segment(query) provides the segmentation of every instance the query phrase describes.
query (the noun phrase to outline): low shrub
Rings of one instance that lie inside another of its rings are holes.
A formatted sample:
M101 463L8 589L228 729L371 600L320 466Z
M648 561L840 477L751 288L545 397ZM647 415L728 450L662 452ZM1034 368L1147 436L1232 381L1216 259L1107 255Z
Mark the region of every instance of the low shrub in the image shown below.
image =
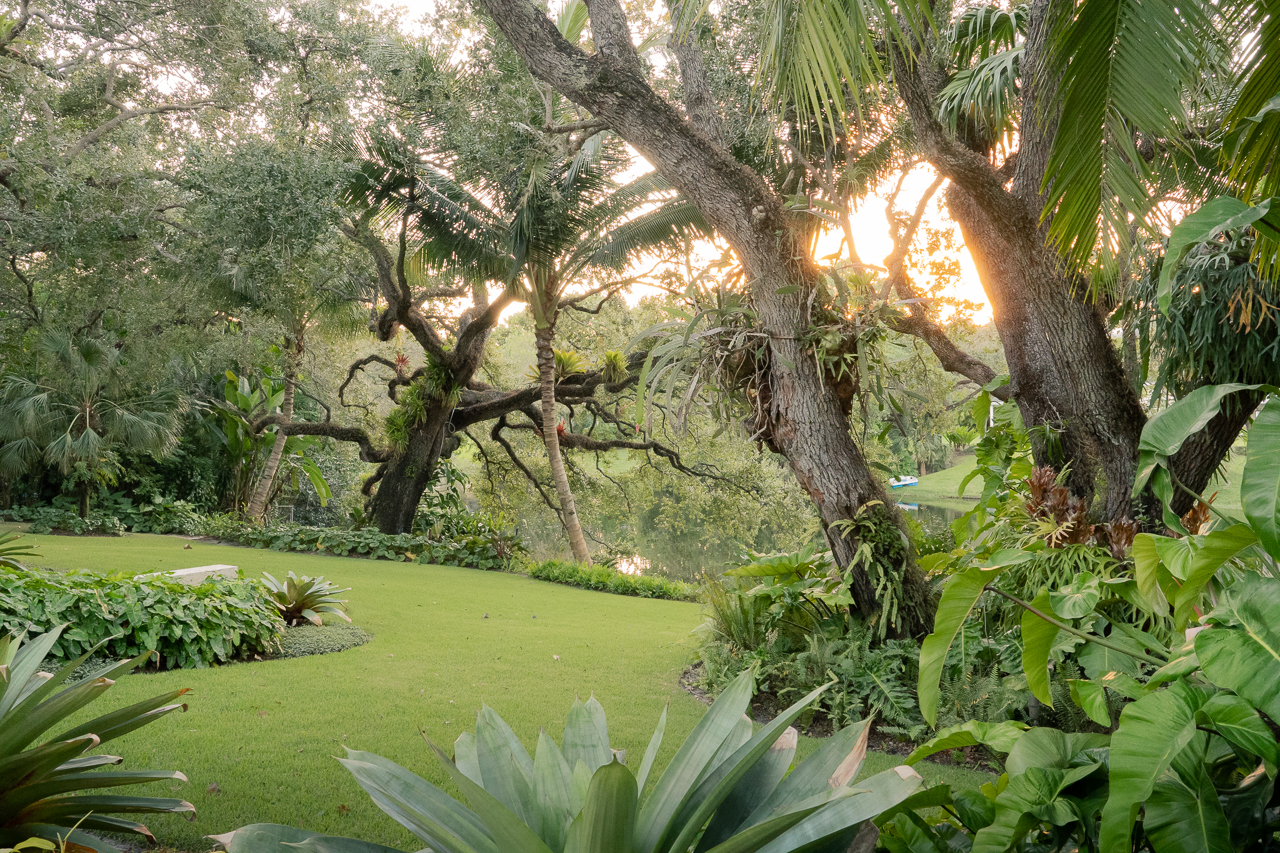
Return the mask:
M0 518L17 522L27 522L31 524L30 533L45 534L58 531L79 535L94 534L120 536L126 532L126 525L116 517L98 512L90 512L87 518L81 518L76 512L52 506L40 506L34 507L19 506L0 511Z
M373 636L356 625L322 625L304 624L286 630L281 634L277 649L269 656L279 658L291 658L334 653L363 645L371 640Z
M298 576L290 570L283 582L268 573L264 573L262 582L287 625L294 628L306 621L322 626L322 614L329 613L350 623L350 619L345 613L345 599L337 599L336 595L351 589L341 588L321 577Z
M24 631L47 632L64 623L73 626L62 632L50 653L59 660L71 660L107 640L101 652L115 658L132 657L152 649L159 654L157 666L164 669L210 666L272 649L283 626L276 608L259 582L241 579L212 578L194 587L159 578L140 579L121 575L102 576L83 572L55 572L27 569L0 568L0 630L16 633Z
M496 532L486 536L474 535L442 540L408 534L385 534L373 529L342 529L311 527L289 524L256 525L227 516L207 518L200 530L200 534L254 547L283 551L330 553L339 556L358 556L396 561L452 565L489 570L507 570L514 557L523 552L523 547L512 533Z
M551 560L540 563L531 564L526 567L527 574L534 578L592 590L639 597L686 601L696 600L696 589L693 585L664 578L624 573L609 565L586 566L568 561Z

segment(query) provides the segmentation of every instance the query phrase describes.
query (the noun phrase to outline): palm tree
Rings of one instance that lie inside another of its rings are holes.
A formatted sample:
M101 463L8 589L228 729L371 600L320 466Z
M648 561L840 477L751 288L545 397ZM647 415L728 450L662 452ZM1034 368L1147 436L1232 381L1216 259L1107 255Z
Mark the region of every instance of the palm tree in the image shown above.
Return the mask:
M580 299L571 291L593 273L621 273L632 254L680 244L691 230L705 230L700 214L677 196L656 172L619 186L609 175L619 164L600 139L591 140L573 155L554 160L535 156L488 189L489 202L447 173L427 164L408 165L409 161L389 139L375 139L364 147L362 170L352 194L371 207L408 218L422 247L415 258L420 270L455 274L477 286L496 281L529 305L534 319L541 402L541 432L560 506L560 515L576 561L591 561L560 448L555 393L556 376L554 344L556 325L566 301ZM628 278L586 292L592 293L622 287Z
M77 482L81 518L88 514L91 488L95 482L112 482L120 451L146 452L159 457L171 451L177 443L188 401L174 388L142 393L129 386L121 349L99 339L76 339L66 333L48 333L41 341L40 350L51 361L39 379L11 373L0 380L0 472L9 475L19 474L44 464L57 469Z

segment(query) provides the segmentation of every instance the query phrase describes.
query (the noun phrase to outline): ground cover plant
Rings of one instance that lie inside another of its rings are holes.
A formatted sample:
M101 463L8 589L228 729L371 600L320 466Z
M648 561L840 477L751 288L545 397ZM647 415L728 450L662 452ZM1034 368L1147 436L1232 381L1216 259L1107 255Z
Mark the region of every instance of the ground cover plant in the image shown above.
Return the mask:
M130 797L84 792L89 789L106 789L162 781L187 781L178 771L99 770L123 763L122 757L92 753L102 744L149 725L186 705L175 701L189 691L181 688L108 713L69 728L36 746L41 737L68 725L67 719L107 691L115 682L142 664L150 653L103 665L79 679L72 674L104 646L101 642L52 673L41 672L41 666L66 627L62 625L37 636L7 635L0 638L0 741L0 846L13 846L35 837L59 846L66 842L100 853L120 853L115 846L85 832L95 830L139 835L154 840L146 825L119 815L191 813L193 806L180 798Z
M55 640L50 653L58 660L69 660L101 646L104 654L125 658L155 651L154 666L164 669L210 666L272 650L284 624L262 585L254 580L213 577L194 587L161 577L138 579L127 573L101 574L79 571L47 571L36 568L0 567L0 630L48 632L61 625L70 625Z
M344 746L385 756L438 786L450 785L417 730L439 743L452 743L484 702L500 713L529 750L535 747L540 727L562 730L572 696L595 696L609 711L610 745L642 757L659 714L669 702L666 739L654 767L663 768L706 709L678 685L691 651L689 633L700 622L697 604L601 594L509 574L246 549L137 533L121 539L85 539L33 535L26 538L41 565L63 567L92 564L104 571L159 571L213 563L237 563L246 574L318 574L359 591L349 604L351 618L374 637L369 643L340 653L128 677L111 689L123 704L186 686L193 690L189 713L135 736L139 751L152 765L180 767L192 781L176 791L158 784L156 795L185 797L198 808L195 822L162 816L149 824L162 843L184 852L208 849L204 836L259 822L290 824L329 835L356 837L406 850L417 849L414 838L387 820L334 761ZM927 763L918 769L928 782L970 787L990 778L987 774ZM862 773L872 775L900 763L900 759L870 752ZM822 741L801 736L796 755L808 756Z
M463 796L458 800L400 766L377 755L351 750L342 763L380 807L438 853L684 853L693 846L715 853L754 851L845 853L865 822L896 806L920 788L921 776L902 765L852 784L866 755L867 721L834 734L816 752L793 766L798 736L791 725L823 688L812 692L756 732L745 713L754 691L753 673L744 673L716 700L662 773L654 773L654 761L665 738L666 712L662 716L635 772L611 748L604 708L594 699L573 702L560 746L543 731L533 758L493 709L481 709L474 734L466 731L456 740L452 758L433 743L432 751ZM305 840L326 850L365 853L368 842L347 838L302 836L293 827L259 824L217 837L230 853L285 853L287 844Z

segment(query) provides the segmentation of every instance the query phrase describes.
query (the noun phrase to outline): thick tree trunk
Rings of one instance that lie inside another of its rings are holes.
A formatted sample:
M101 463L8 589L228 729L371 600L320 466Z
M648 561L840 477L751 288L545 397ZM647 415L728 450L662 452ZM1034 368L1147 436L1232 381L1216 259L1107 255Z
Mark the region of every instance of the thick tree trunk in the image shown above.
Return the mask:
M424 421L413 429L404 452L386 461L381 468L376 491L370 502L370 515L380 531L387 534L408 533L412 531L414 518L423 494L433 482L436 466L450 444L448 427L451 410L433 401L429 406Z
M878 612L877 585L901 590L901 601L894 603L892 633L919 634L931 628L933 604L930 588L903 541L902 522L855 444L832 384L823 381L801 339L808 323L808 299L819 277L805 243L803 229L790 222L779 198L761 179L695 127L647 85L624 14L617 0L587 0L597 54L587 55L564 39L541 7L529 0L480 0L537 77L606 122L682 192L730 244L746 272L763 331L771 337L768 372L760 386L762 427L817 506L840 566L848 568L859 610L869 615ZM859 539L831 528L833 524L857 518L870 522L878 528L873 567L851 564ZM858 509L878 500L859 517Z
M268 507L268 499L272 492L272 487L280 467L284 451L288 438L282 430L277 429L276 438L265 466L260 476L246 513L251 520L263 520ZM292 421L298 365L296 356L298 347L290 341L287 345L283 395L281 410L285 422Z
M591 564L590 553L584 537L576 510L576 503L567 477L558 437L559 420L555 400L555 360L553 346L554 326L544 328L538 328L535 333L537 361L539 374L542 434L559 503L561 519L569 540L574 559L582 564Z
M1209 421L1203 430L1190 437L1169 461L1173 477L1187 489L1175 488L1171 509L1180 517L1191 509L1195 502L1190 491L1210 498L1212 494L1203 494L1209 489L1212 478L1252 414L1261 403L1265 395L1255 392L1242 392L1227 397L1223 402L1221 411Z
M1036 441L1037 462L1071 467L1069 484L1074 494L1091 500L1099 480L1103 481L1102 515L1113 521L1130 516L1130 496L1144 415L1099 314L1089 302L1085 282L1069 278L1057 253L1046 243L1040 189L1056 124L1054 80L1039 71L1044 52L1050 0L1033 2L1022 72L1024 87L1019 149L1011 189L1004 186L1008 179L980 156L947 135L936 120L935 101L944 77L926 53L910 61L898 56L894 75L924 156L953 183L946 193L947 208L959 224L988 296L1010 369L1011 390L1028 427L1045 426L1057 432L1061 452L1044 440Z

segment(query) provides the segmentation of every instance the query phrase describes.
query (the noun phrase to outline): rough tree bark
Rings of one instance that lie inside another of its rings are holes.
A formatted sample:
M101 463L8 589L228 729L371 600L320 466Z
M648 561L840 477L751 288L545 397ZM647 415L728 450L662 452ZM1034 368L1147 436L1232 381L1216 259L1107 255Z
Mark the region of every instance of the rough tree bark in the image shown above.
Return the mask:
M902 587L896 632L921 634L931 627L933 607L931 588L901 542L901 521L855 443L831 383L824 382L801 340L809 322L807 301L819 277L799 229L785 213L780 199L761 179L695 127L647 85L622 8L616 0L587 0L597 53L587 55L564 39L542 9L530 0L480 0L536 76L605 122L669 179L731 245L747 273L762 330L770 337L768 371L761 396L762 436L786 456L793 471L817 507L840 565L850 567L857 609L870 618L879 611L873 578L862 566L850 566L858 542L831 526L851 519L869 502L880 501L868 513L896 544L876 548L876 563Z
M559 442L559 420L556 407L555 386L555 357L552 344L555 332L553 316L548 326L537 328L535 332L536 350L539 378L542 437L547 453L552 477L560 506L560 518L569 540L574 559L582 564L590 564L590 554L576 511L576 503L568 480Z
M944 195L951 215L959 224L988 296L1010 369L1011 391L1028 426L1046 425L1059 431L1062 452L1056 459L1047 443L1035 442L1038 463L1071 466L1070 486L1075 495L1092 499L1099 476L1105 481L1104 515L1114 521L1130 516L1130 491L1136 464L1138 442L1145 417L1099 314L1088 300L1085 284L1068 276L1055 250L1046 242L1040 188L1055 127L1053 81L1040 72L1049 0L1033 2L1022 75L1025 82L1019 150L1011 188L1006 188L1007 177L980 155L946 134L936 118L936 100L943 74L924 49L913 59L897 55L894 75L924 157L952 183Z
M280 467L288 437L283 432L277 431L277 435L246 512L250 520L262 520L266 513L273 485ZM285 421L291 421L293 415L300 354L302 350L302 336L299 334L291 339L285 338L286 362L284 372L284 383L281 412Z

